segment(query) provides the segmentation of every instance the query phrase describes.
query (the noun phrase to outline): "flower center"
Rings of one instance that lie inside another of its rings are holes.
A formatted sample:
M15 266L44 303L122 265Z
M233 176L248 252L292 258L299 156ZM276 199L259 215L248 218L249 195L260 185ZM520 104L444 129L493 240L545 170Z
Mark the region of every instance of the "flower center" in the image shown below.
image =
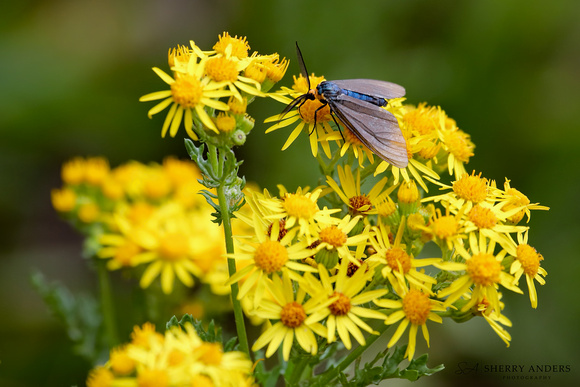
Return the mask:
M131 258L132 258L140 252L141 252L141 248L138 245L131 241L127 240L123 244L119 246L114 256L114 260L118 262L123 266L129 266L131 262Z
M257 267L268 274L276 272L280 270L288 260L288 254L286 248L277 241L267 240L258 246L254 254L254 260Z
M280 61L277 57L275 60L269 61L264 62L264 65L267 72L267 77L271 80L275 82L280 81L283 77L289 65L289 61L284 58Z
M247 98L245 97L242 98L242 101L240 101L236 98L232 96L232 97L229 98L228 102L229 112L231 112L231 114L237 115L244 114L246 113L247 105Z
M176 76L175 82L171 85L171 89L173 97L173 100L184 108L193 108L201 101L203 89L198 79L188 74L180 74Z
M290 328L296 328L302 325L303 322L306 318L306 314L302 305L296 302L290 302L284 306L281 312L281 316L280 321L286 326Z
M476 285L485 286L491 286L496 283L500 283L500 275L502 268L501 263L497 261L492 254L482 253L473 255L466 263L467 265L467 272Z
M315 113L317 110L316 117L316 123L320 123L329 121L332 119L330 115L330 109L329 105L324 106L322 109L318 110L323 104L319 100L316 99L312 100L306 100L299 109L300 116L304 122L313 124L315 121ZM305 130L309 130L308 128Z
M354 133L345 126L346 129L342 132L345 139L345 142L351 144L355 145L362 146L363 144Z
M504 211L508 211L512 209L530 204L530 200L525 195L514 188L509 188L506 192L506 194L509 198L508 203L503 207ZM519 223L525 215L525 208L510 217L507 220L515 224Z
M266 68L260 63L256 61L253 61L244 71L244 76L248 78L252 79L260 83L262 83L265 81L267 74Z
M457 129L458 130L445 131L444 142L447 146L450 153L459 161L464 163L468 162L470 157L474 156L473 150L475 146L470 140L470 136L461 130Z
M543 256L536 251L532 246L526 244L522 244L517 246L517 258L521 263L525 273L527 275L530 277L534 277L538 272L540 265L540 261L543 260Z
M205 67L205 71L208 76L212 79L218 82L226 81L233 82L237 80L238 74L236 63L233 61L224 57L218 57L207 60Z
M396 205L395 204L392 199L388 196L387 196L385 200L379 203L376 207L379 216L387 217L393 214L397 209Z
M342 316L347 315L351 308L350 298L339 292L333 292L332 297L338 296L338 299L329 306L331 313L336 316Z
M436 130L434 116L433 111L432 113L433 108L426 109L424 104L418 106L418 108L404 115L403 120L410 129L418 131L422 135L428 134Z
M470 221L474 223L479 229L491 229L497 225L498 219L491 210L491 209L483 207L478 204L473 207L469 212L468 216Z
M284 198L284 207L287 212L289 216L292 216L303 219L310 219L318 210L317 205L309 198L302 195L289 193Z
M219 113L216 119L216 126L220 132L224 132L226 133L230 132L234 130L236 126L236 122L235 118L230 115L223 113Z
M319 236L321 241L327 243L336 248L341 246L345 244L347 240L347 235L337 227L334 225L330 226L325 228L326 229L321 230Z
M458 231L459 225L454 216L446 215L448 216L440 216L434 220L431 226L432 231L435 236L440 239L446 239L456 235Z
M399 263L401 266L404 275L405 274L408 273L412 266L411 263L411 259L409 255L402 249L398 247L396 247L386 251L385 256L387 264L392 270L399 270Z
M248 51L250 48L249 44L246 39L246 37L242 37L238 38L237 35L235 37L231 37L228 32L224 32L222 36L221 34L217 43L213 47L218 53L225 54L228 46L231 45L231 55L241 59L248 57Z
M180 364L184 361L186 357L185 353L180 350L174 349L168 353L167 359L168 365L172 366L176 366Z
M458 180L453 183L453 191L461 198L465 200L470 201L474 203L478 203L482 202L486 199L487 193L487 179L481 177L481 172L478 176L473 173L472 175L465 174Z
M349 198L349 207L351 208L351 212L356 215L356 214L363 213L370 210L372 208L372 204L369 197L363 193L363 194Z
M208 365L220 365L222 361L223 351L221 345L218 343L213 343L203 342L199 347L195 349L195 353L199 355L199 359L203 364Z
M188 237L182 232L172 232L165 235L161 241L158 249L158 253L160 254L161 258L167 261L177 261L183 259L187 254L189 250Z
M421 325L425 324L431 310L431 302L428 295L416 289L411 289L404 297L402 301L403 307L403 311L410 322L415 325Z
M137 385L140 387L162 387L169 386L169 378L165 370L147 369L140 371L137 380Z

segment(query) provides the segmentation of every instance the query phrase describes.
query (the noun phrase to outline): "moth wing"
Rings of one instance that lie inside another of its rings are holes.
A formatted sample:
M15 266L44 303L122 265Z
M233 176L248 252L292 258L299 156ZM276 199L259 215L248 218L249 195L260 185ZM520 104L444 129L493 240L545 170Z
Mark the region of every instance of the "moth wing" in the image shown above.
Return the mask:
M408 163L407 148L405 139L393 114L377 106L343 94L336 98L328 101L332 110L343 124L366 146L374 153L382 159L399 168L405 168Z
M403 86L393 83L384 81L369 79L350 79L346 80L331 81L334 83L340 88L364 94L378 97L388 99L403 97L406 92Z

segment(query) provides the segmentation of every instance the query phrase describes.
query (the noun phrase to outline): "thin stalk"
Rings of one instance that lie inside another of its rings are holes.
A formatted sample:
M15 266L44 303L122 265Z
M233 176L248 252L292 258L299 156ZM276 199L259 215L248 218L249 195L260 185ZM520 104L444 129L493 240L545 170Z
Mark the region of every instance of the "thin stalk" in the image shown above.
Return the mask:
M114 303L113 300L110 280L108 271L103 260L98 260L97 265L97 271L100 297L101 311L103 318L103 322L105 338L109 349L119 344L115 319Z
M310 358L306 356L302 356L299 360L294 366L292 372L287 380L288 384L291 386L296 384L301 380L301 376L308 370L311 368L306 366L309 364Z
M321 380L320 379L319 385L324 386L328 384L350 365L354 361L366 351L369 347L390 327L386 324L378 329L379 335L371 335L366 341L366 345L361 345L350 352L348 356L333 369L326 372Z
M240 301L237 298L239 291L238 283L231 284L231 295L237 332L238 338L240 345L240 350L246 353L251 359L249 348L243 313ZM225 192L225 187L222 183L217 189L219 205L221 210L221 215L224 229L226 249L228 254L234 254L234 249L232 234L231 221L229 211L229 207ZM228 269L230 277L236 273L236 265L234 259L228 258Z

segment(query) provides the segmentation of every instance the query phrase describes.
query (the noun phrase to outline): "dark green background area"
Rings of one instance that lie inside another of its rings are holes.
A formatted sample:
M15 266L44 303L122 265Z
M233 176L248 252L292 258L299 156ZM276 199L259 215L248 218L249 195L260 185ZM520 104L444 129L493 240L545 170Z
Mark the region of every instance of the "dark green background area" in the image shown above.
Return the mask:
M167 49L193 40L204 49L210 49L222 31L247 37L252 49L264 54L276 52L292 61L283 85L291 85L291 74L298 74L293 43L299 41L309 70L330 79L369 78L388 80L406 86L408 102L440 105L473 139L476 155L467 166L502 184L506 177L533 201L551 207L551 211L532 213L530 243L544 255L547 285L539 287L539 308L532 311L527 295L505 295L506 314L513 322L511 348L507 348L485 322L431 324L431 366L444 362L447 370L418 382L417 386L480 385L538 385L539 381L519 379L520 373L483 372L485 365L569 365L571 371L540 373L551 378L543 386L571 385L579 380L579 300L578 281L580 250L579 236L580 98L580 2L574 0L534 1L525 0L405 1L226 1L62 1L20 1L0 6L0 367L0 386L60 386L83 385L89 365L74 356L62 328L30 287L28 278L33 269L40 269L48 278L62 281L75 292L94 292L96 279L81 257L81 238L55 215L50 203L50 189L60 186L60 165L74 156L106 156L114 166L129 160L160 161L169 154L185 158L183 127L175 139L160 139L164 112L149 120L145 114L154 104L138 102L138 96L167 87L150 69L155 65L167 70ZM237 150L246 178L272 190L279 182L294 190L298 185L317 185L318 172L304 135L287 151L279 151L291 129L265 135L263 120L283 109L279 103L262 98L249 106L256 125L245 146ZM479 375L455 373L462 364L480 365ZM422 337L417 353L426 350Z

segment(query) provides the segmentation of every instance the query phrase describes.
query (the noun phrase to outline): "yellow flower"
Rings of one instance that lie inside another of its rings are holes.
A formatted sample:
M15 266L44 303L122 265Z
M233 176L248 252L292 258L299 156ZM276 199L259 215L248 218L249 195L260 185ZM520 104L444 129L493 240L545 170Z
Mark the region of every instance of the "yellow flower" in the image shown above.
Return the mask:
M374 272L367 263L363 263L354 274L350 275L349 260L343 259L335 275L331 276L324 266L318 265L320 281L308 272L304 277L306 282L303 286L309 289L309 294L325 294L334 301L329 305L307 318L306 324L310 325L325 320L326 324L317 329L328 332L325 336L329 343L335 341L337 332L340 339L347 349L351 349L352 345L350 335L354 337L360 345L365 345L366 341L360 329L373 334L378 334L362 319L385 319L386 317L383 313L361 306L386 294L388 290L382 289L363 291L367 284L372 279Z
M300 285L294 295L293 283L287 270L283 270L282 278L275 274L265 284L273 298L273 302L264 298L254 313L259 317L278 321L265 330L252 346L252 350L256 351L268 345L265 356L270 357L275 353L282 343L283 348L282 352L284 360L288 361L294 338L304 350L312 355L316 355L318 351L318 344L312 328L306 322L309 316L318 310L329 305L333 301L324 294L310 294L310 298L306 299L307 291Z
M508 218L508 222L515 224L519 223L523 219L524 215L527 217L527 222L529 222L531 214L530 210L549 210L549 207L539 205L538 203L531 203L527 196L511 186L510 182L507 178L504 184L504 190L501 190L495 187L493 183L491 189L494 200L499 202L503 205L502 209L506 212L510 212L519 208L519 211L517 211Z
M333 121L330 112L330 108L328 105L324 106L318 99L312 100L305 100L303 104L299 104L297 109L290 111L285 114L270 117L265 120L266 123L277 122L267 129L266 133L298 123L288 138L281 150L285 150L291 145L301 132L306 132L309 136L311 151L315 158L318 154L318 143L320 142L327 157L331 159L329 141L338 139L335 137L328 137L329 134L336 135L340 138L341 134L337 132L328 124ZM282 88L282 92L268 94L268 96L287 105L292 103L293 99L308 92L308 85L306 79L301 75L298 77L294 76L294 84L291 89L286 88ZM311 88L315 88L321 82L325 80L324 77L316 77L313 73L309 78ZM287 98L288 94L292 98Z
M534 280L543 286L546 282L544 278L547 274L546 270L539 265L544 257L528 244L528 231L517 234L518 241L517 245L511 240L512 244L508 249L509 254L515 258L510 268L510 274L514 275L514 283L517 284L521 276L525 274L527 284L532 308L537 308L538 299Z
M380 266L376 269L381 271L383 278L387 278L389 282L394 289L401 292L407 281L426 292L431 293L431 285L437 282L434 278L419 271L415 268L434 265L442 260L438 258L427 258L417 259L407 253L404 246L401 242L405 228L405 222L403 218L392 246L389 240L389 227L380 222L378 226L373 227L374 234L370 241L375 253L368 258L368 262L378 262Z
M443 318L435 313L435 311L445 311L446 309L440 301L429 298L430 288L428 294L413 286L409 288L405 284L400 290L400 300L385 299L375 300L375 304L388 310L395 310L385 319L385 324L390 325L401 321L392 337L387 345L390 348L397 343L410 324L408 346L405 355L410 361L413 357L416 349L416 338L417 332L420 326L427 345L429 346L429 335L426 324L427 320L429 320L441 323Z
M396 187L394 186L383 192L383 189L387 182L387 177L383 178L375 184L368 194L361 192L361 184L360 169L357 169L356 180L349 165L344 167L339 165L337 169L340 185L330 176L327 176L327 183L332 189L349 208L349 212L353 215L362 215L377 214L375 204L380 202L384 195L388 195Z
M459 245L455 246L457 252L464 259L466 263L445 261L434 265L443 270L464 272L447 287L437 293L439 298L448 297L445 303L447 307L467 293L471 292L470 299L460 310L465 311L481 302L484 298L488 300L493 312L498 318L501 310L497 288L500 284L511 291L522 294L522 292L514 283L514 278L504 270L501 263L506 254L506 250L501 250L498 254L494 253L496 244L493 240L489 240L481 234L477 237L473 232L469 237L469 251Z
M162 128L162 137L166 136L168 129L171 136L175 136L183 118L187 134L195 140L198 136L192 131L194 119L200 122L206 127L218 133L217 129L205 108L227 111L230 107L218 99L232 95L231 91L224 90L225 83L212 82L209 77L204 76L207 59L198 57L201 51L195 49L190 52L187 65L183 71L175 71L173 77L156 67L152 69L160 78L170 86L170 90L160 91L145 95L140 98L142 102L162 99L164 100L148 111L149 117L160 112L171 105Z

